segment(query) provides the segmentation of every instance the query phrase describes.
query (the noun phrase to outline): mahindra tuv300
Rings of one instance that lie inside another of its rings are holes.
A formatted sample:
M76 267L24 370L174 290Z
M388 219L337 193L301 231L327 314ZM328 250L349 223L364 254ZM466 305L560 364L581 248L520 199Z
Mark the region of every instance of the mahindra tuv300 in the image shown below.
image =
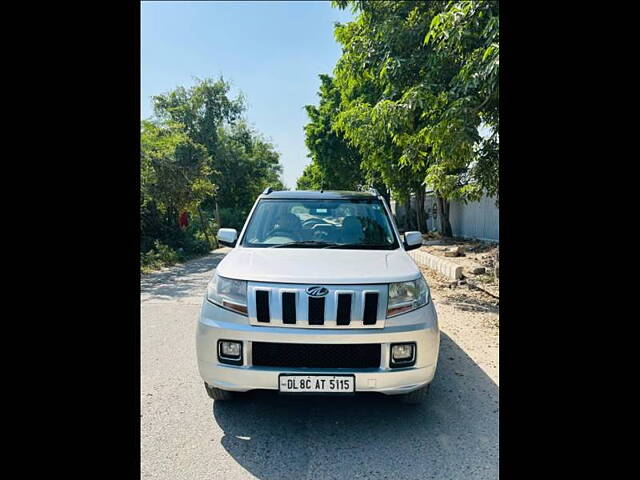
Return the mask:
M261 388L289 393L336 393L379 392L389 395L399 395L410 404L422 401L435 374L439 348L439 332L437 316L426 281L407 251L421 246L422 238L420 232L407 232L401 237L385 200L374 190L368 192L290 191L275 192L268 189L257 199L239 236L235 229L219 229L218 238L222 244L234 247L219 264L209 284L202 305L197 330L197 353L199 370L209 396L216 400L229 400L239 393Z

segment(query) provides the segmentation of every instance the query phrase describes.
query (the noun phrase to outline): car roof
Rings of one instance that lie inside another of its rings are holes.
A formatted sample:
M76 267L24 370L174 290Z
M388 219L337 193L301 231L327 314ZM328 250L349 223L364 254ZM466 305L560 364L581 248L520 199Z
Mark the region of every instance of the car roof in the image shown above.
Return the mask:
M261 194L259 198L270 199L311 199L315 200L326 199L334 200L347 199L370 199L378 197L374 193L370 192L354 191L332 191L328 190L322 191L313 191L305 190L303 191L273 191Z

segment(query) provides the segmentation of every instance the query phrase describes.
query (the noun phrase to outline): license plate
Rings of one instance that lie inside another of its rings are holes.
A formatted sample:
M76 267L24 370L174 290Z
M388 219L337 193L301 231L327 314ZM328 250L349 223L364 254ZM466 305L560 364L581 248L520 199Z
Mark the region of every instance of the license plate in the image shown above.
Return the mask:
M280 375L279 380L279 391L293 393L315 392L326 393L348 393L355 392L355 377L352 375Z

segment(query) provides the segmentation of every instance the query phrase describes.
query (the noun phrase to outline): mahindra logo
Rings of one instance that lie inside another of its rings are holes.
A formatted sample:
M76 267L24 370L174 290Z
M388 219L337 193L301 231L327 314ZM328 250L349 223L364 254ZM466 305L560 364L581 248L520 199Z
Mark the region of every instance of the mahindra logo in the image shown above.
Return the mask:
M329 292L327 288L320 286L313 286L306 289L306 292L309 296L314 297L322 297L328 294Z

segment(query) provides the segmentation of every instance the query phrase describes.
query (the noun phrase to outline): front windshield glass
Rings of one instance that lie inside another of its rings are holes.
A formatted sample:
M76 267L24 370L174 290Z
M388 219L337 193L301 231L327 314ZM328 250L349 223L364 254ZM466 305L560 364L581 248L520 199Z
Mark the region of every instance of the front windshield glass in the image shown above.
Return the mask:
M262 199L256 207L242 241L244 247L267 248L271 247L300 248L394 249L399 247L392 229L389 219L382 203L377 199L297 200L274 200Z

